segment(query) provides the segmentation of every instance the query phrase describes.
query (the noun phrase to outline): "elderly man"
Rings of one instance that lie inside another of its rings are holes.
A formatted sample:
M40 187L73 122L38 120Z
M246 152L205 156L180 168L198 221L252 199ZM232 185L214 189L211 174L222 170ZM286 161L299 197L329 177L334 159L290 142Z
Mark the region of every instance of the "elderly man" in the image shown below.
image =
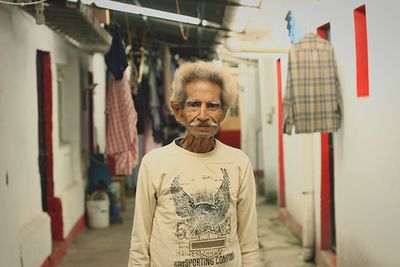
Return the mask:
M234 266L257 267L257 220L255 203L256 195L255 184L252 167L247 156L240 150L225 145L214 138L234 96L233 80L227 72L211 63L198 61L193 63L185 63L177 69L172 86L171 106L178 121L186 127L188 133L182 138L178 138L168 145L150 152L143 158L139 173L130 253L129 266L146 266L165 267L180 266L184 267L199 266Z

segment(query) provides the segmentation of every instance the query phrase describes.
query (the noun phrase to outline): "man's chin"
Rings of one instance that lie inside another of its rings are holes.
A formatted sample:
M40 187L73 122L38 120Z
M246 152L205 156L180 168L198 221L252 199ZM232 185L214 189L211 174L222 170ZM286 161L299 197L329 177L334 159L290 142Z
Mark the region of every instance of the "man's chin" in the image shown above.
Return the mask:
M217 133L218 132L211 131L213 132L209 131L206 132L205 130L204 132L200 131L195 131L197 132L192 132L192 135L196 137L196 138L203 139L210 139L214 137Z
M193 127L190 132L191 132L191 134L197 138L207 139L208 138L212 138L218 133L218 129L217 129L214 127Z
M217 134L212 133L214 134L199 133L197 133L193 135L196 136L194 137L201 139L208 139L215 138L213 137Z

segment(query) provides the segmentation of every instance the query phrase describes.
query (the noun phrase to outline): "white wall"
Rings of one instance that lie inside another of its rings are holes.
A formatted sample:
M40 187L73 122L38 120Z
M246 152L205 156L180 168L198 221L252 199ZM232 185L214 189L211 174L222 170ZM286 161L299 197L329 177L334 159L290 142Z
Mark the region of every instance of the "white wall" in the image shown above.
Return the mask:
M60 42L56 47L53 54L54 59L52 62L54 72L56 63L63 66L63 97L62 101L64 122L63 129L67 140L61 143L58 137L59 136L58 105L57 100L58 94L56 77L53 78L53 119L53 127L54 170L55 196L61 198L62 203L63 225L63 232L65 237L84 213L84 181L85 175L82 171L81 166L81 148L80 117L81 105L80 101L82 86L80 77L87 73L86 66L81 67L81 61L90 62L91 58L79 51L64 40L58 37Z
M400 104L400 83L398 78L400 54L398 47L400 40L397 29L400 3L395 1L353 0L320 0L312 7L304 8L297 6L298 21L309 31L315 31L317 27L330 22L331 30L331 41L334 47L342 89L344 115L341 129L334 134L335 198L337 242L337 267L374 267L378 266L393 267L400 265L400 254L396 251L400 246L399 226L400 222L400 157L397 152L400 145ZM305 181L311 179L314 189L316 248L320 248L321 232L321 135L317 134L284 136L286 199L286 207L297 222L302 223L304 203L301 193L304 189ZM278 183L278 166L277 105L275 64L276 56L266 57L259 55L261 114L263 129L264 157L267 187L269 183ZM356 69L353 10L366 3L368 36L370 97L364 98L356 98ZM282 86L284 92L286 83L287 58L282 57ZM275 107L275 116L272 124L266 124L266 114L270 112L271 107ZM281 31L287 33L287 29L283 26Z
M254 169L256 168L257 158L256 140L257 119L256 117L258 116L255 103L256 101L256 96L258 89L257 72L256 66L253 66L245 64L239 64L239 85L240 89L239 92L240 106L241 130L241 149L245 151L247 155L248 155Z
M64 229L64 235L67 235L79 217L83 215L83 183L80 164L80 142L79 123L80 99L79 88L80 57L77 49L68 44L66 40L57 35L45 26L36 25L34 19L19 8L0 5L0 56L2 64L0 71L0 145L3 152L0 157L1 203L9 203L0 206L1 217L7 219L1 222L0 233L2 237L0 243L2 254L0 261L0 266L19 266L21 262L25 266L40 266L51 252L51 240L50 219L48 215L42 211L40 178L38 163L38 117L36 75L36 49L50 51L53 82L53 143L55 196L61 198L63 207ZM62 145L59 141L58 128L57 79L56 64L64 65L66 77L65 104L63 108L65 112L66 135L69 142ZM5 185L5 173L9 173L9 186Z
M278 137L277 116L277 107L276 103L277 99L276 86L276 82L275 61L273 57L266 58L259 59L259 80L260 88L257 97L259 97L261 101L261 113L262 141L263 159L264 179L265 191L267 195L267 199L271 195L276 195L279 176L278 165L278 142L277 135ZM268 121L268 116L272 116L272 120L270 124Z
M6 168L8 162L1 160L0 163L0 210L3 214L1 218L0 236L2 237L0 240L0 266L19 266L19 240L18 225L16 224L17 218L17 209L13 203L17 203L17 199L15 193L16 190L15 185L15 180L12 173ZM0 119L0 129L4 129L4 125ZM3 133L2 134L0 139L3 139ZM0 95L4 95L1 92Z
M81 98L81 116L80 120L81 134L81 145L83 154L85 158L89 159L89 100L86 91L82 92L82 96L85 95L85 98ZM87 90L88 86L88 71L92 72L93 68L92 65L93 61L86 55L81 53L80 62L80 74L81 72L80 81L80 86L82 90ZM94 77L96 75L93 75L93 79Z
M50 50L53 74L55 74L56 64L63 65L63 74L64 78L63 81L62 96L63 116L65 124L63 127L64 135L66 139L63 144L59 138L58 103L57 76L53 77L53 140L54 156L55 160L54 167L55 195L58 196L69 186L74 183L74 180L80 175L79 170L80 169L79 150L80 137L79 132L80 88L79 79L80 75L79 66L79 55L76 49L72 47L62 39L58 37L58 43L54 52Z
M100 153L104 153L105 151L106 138L105 133L106 132L105 125L105 113L106 91L106 67L104 59L104 55L100 54L94 54L93 59L93 66L94 78L93 76L94 83L98 84L95 89L94 94L94 135L95 145L97 144L99 147Z
M265 189L268 194L276 194L279 190L279 163L278 159L279 155L278 132L278 108L277 67L276 63L277 59L281 59L282 95L284 95L286 83L287 61L287 55L281 54L271 54L267 57L263 56L259 61L259 68L260 88L259 97L261 100L261 116L263 137L263 141L265 184ZM302 202L302 193L304 189L302 186L303 180L303 176L307 176L312 170L310 164L306 165L302 164L303 157L310 157L308 149L304 150L306 141L299 137L288 136L284 135L283 143L284 149L285 183L285 194L286 208L299 224L302 220L302 206L297 204Z
M318 155L313 155L313 144L312 139L310 140L311 135L293 136L288 136L284 135L284 153L285 175L285 193L286 207L297 222L301 224L303 220L303 192L309 191L305 187L305 183L313 174L313 163L311 159Z
M24 253L22 241L35 239L33 231L22 231L30 222L35 222L37 227L36 233L45 237L50 231L50 220L34 220L48 215L42 213L40 179L38 165L37 103L36 84L36 47L41 47L40 41L51 32L43 26L32 29L33 20L19 9L6 7L3 4L0 8L0 29L2 37L0 41L0 49L2 65L0 73L0 114L1 130L0 146L3 152L1 156L2 168L1 172L3 177L6 170L9 174L10 185L10 195L14 196L6 202L14 200L12 206L1 211L3 218L12 218L15 225L14 230L18 230L12 235L18 237L16 245L21 247L21 253ZM42 262L51 251L51 240L45 238L35 245L41 248L33 255L27 255L24 262L25 266L33 266ZM10 262L20 262L20 248L17 247L18 255L12 254L1 259L1 261ZM1 238L2 247L7 247L9 240ZM35 33L39 38L33 38Z
M343 128L335 136L335 178L338 252L338 266L379 266L396 267L400 261L398 250L400 246L400 236L399 232L400 216L398 212L400 205L400 158L398 152L400 145L400 121L398 115L400 111L399 100L400 96L398 75L400 55L398 47L399 37L392 25L397 24L400 1L374 1L365 1L366 5L368 36L370 93L369 98L356 98L355 57L353 19L353 10L364 3L360 1L351 1L338 5L331 1L325 3L331 11L332 42L335 48L343 90L344 110Z
M331 26L331 40L334 47L341 81L344 106L344 116L341 129L334 134L335 194L337 241L337 265L344 267L371 267L375 266L396 267L400 261L400 254L396 251L400 246L400 236L399 232L400 216L398 212L400 205L400 158L397 151L400 146L400 121L398 117L400 110L399 100L400 96L398 75L400 55L398 44L400 40L396 30L400 3L389 1L335 1L324 0L316 4L315 8L307 10L306 22L310 31L328 22ZM286 193L287 208L297 221L301 223L303 205L300 194L303 188L303 182L310 174L314 181L315 216L317 236L317 248L320 248L320 238L321 165L320 137L318 133L311 135L284 136ZM366 98L356 98L356 77L353 9L366 3L368 36L370 96ZM275 150L266 149L266 161L276 166L278 159ZM286 67L282 65L283 90L285 87ZM266 64L261 62L260 69ZM265 105L269 105L266 98Z

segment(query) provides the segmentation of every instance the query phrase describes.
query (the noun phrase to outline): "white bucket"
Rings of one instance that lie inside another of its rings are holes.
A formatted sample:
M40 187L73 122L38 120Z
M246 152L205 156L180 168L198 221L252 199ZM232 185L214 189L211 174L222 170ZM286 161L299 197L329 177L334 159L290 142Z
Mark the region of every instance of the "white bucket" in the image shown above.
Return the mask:
M107 194L107 193L100 191L96 191L91 194L91 195L88 201L87 200L88 223L90 228L105 228L109 226L109 198Z

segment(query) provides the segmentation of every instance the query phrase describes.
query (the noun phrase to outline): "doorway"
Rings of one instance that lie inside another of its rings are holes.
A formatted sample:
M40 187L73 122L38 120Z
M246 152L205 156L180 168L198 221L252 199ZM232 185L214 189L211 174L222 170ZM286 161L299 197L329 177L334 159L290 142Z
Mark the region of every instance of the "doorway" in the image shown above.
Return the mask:
M333 133L321 133L321 249L330 250L336 254L336 232L335 213L334 170L334 156ZM326 23L317 29L317 34L324 39L330 41L331 37L330 23Z
M38 159L42 197L42 209L50 215L52 236L53 240L63 240L63 225L61 200L54 196L53 163L53 151L52 128L52 79L50 53L48 52L38 50L36 55L37 77L38 118Z

